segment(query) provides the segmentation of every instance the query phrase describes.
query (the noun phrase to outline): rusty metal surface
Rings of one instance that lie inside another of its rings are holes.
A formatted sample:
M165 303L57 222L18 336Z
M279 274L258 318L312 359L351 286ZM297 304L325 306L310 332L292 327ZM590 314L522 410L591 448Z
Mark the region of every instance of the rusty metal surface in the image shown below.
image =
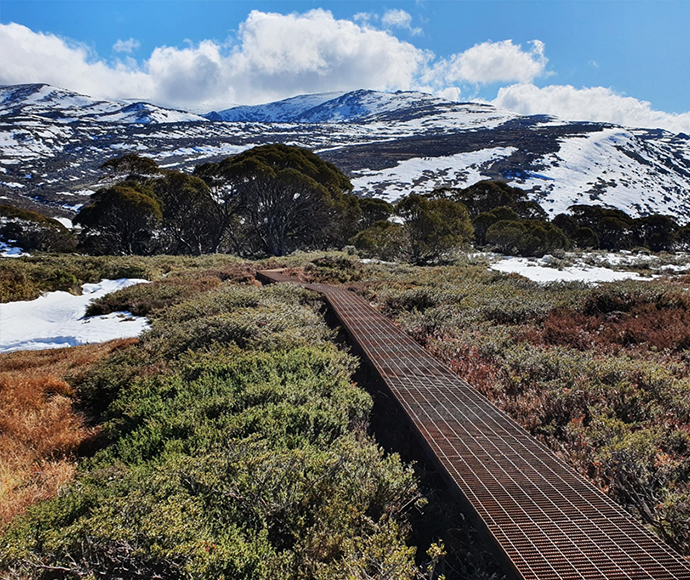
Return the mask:
M595 580L643 580L690 579L690 564L629 516L626 512L527 433L524 429L375 310L362 298L349 291L322 284L302 284L308 288L322 293L348 332L398 400L439 465L474 510L507 558L518 577L531 580ZM290 282L296 281L276 271L259 273L265 281Z

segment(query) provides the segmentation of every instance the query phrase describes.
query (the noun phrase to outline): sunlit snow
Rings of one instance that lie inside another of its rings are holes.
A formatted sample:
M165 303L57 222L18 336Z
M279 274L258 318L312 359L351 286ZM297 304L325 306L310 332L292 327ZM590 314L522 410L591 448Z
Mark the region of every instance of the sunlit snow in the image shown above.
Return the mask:
M573 282L577 281L591 284L624 280L648 280L652 278L642 276L636 272L624 271L617 271L610 268L598 266L591 266L581 262L561 268L550 266L552 257L546 256L540 259L517 257L505 257L491 264L491 269L506 273L516 273L533 281L542 283L553 282Z
M394 201L409 193L424 193L430 190L430 183L424 179L431 177L434 187L464 187L487 177L481 172L484 167L498 159L510 156L516 149L512 147L490 148L443 157L429 157L415 158L398 162L396 167L377 171L369 169L357 172L351 181L356 192L362 194L385 196L388 201Z
M23 301L0 304L0 352L7 352L19 350L34 350L66 347L137 336L149 327L147 319L143 317L135 317L127 312L118 312L103 316L84 317L87 306L93 300L120 289L148 281L139 279L120 279L116 280L104 280L97 284L84 284L82 295L77 296L61 291L48 293L32 301Z
M545 155L541 161L544 167L537 173L528 173L526 178L512 184L527 190L540 191L533 195L544 209L552 215L565 212L571 204L608 205L620 209L633 216L656 213L677 215L683 222L687 220L686 204L682 196L661 194L661 188L664 192L679 191L686 187L687 173L681 173L682 186L679 182L679 173L667 170L678 162L679 154L663 140L637 140L633 130L613 127L581 136L571 136L561 139L559 152ZM665 164L660 171L659 165L660 161Z

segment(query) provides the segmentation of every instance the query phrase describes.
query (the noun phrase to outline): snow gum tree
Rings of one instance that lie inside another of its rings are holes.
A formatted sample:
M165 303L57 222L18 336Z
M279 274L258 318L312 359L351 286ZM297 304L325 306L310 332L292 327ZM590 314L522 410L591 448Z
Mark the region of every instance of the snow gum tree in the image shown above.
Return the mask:
M344 232L343 221L358 219L356 204L350 203L348 193L353 189L350 181L338 168L305 149L295 146L275 144L256 147L241 154L216 163L200 165L194 173L203 179L216 194L216 200L224 209L226 227L238 250L249 252L257 251L280 256L299 248L318 248L340 243Z
M163 204L163 234L166 253L199 255L216 252L219 244L219 223L220 219L218 208L207 185L200 178L176 171L170 171L152 182L152 189Z
M428 199L419 195L411 194L400 201L397 206L397 212L405 221L405 229L408 233L411 258L416 264L425 264L437 260L452 250L469 242L472 237L474 231L467 208L461 203L446 199Z
M148 254L152 252L155 231L163 216L163 205L150 188L138 183L126 181L112 187L97 191L92 197L89 205L83 208L73 222L83 228L82 244L90 253L103 254Z
M148 157L141 156L135 153L128 153L119 157L107 160L100 167L110 178L125 178L129 180L142 180L160 173L160 169L155 161Z

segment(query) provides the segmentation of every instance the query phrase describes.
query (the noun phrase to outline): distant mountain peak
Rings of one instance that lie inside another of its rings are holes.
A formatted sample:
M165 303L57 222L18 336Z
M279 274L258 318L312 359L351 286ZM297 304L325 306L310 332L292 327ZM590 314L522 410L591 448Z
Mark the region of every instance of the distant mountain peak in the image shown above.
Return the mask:
M405 121L436 115L468 114L474 111L482 114L499 112L498 108L486 103L458 103L418 91L407 91L385 92L366 89L360 89L348 92L322 93L303 95L261 105L243 105L209 113L205 117L211 121L278 123L358 123L376 121ZM503 110L503 116L513 117L517 115Z
M296 96L264 105L232 107L203 117L142 102L102 100L43 84L0 87L0 195L27 204L56 207L56 215L70 216L90 196L100 177L99 166L108 159L132 150L154 158L163 166L191 171L198 163L213 162L263 143L289 143L307 147L344 170L352 180L356 194L394 200L407 193L424 193L439 188L465 187L483 179L498 179L522 188L553 216L574 204L610 205L635 216L664 213L676 216L683 223L690 222L690 138L658 129L629 129L608 123L571 122L545 115L525 116L484 103L459 103L416 91L381 92L366 89Z
M46 84L38 84L0 86L0 116L30 116L47 118L62 123L81 121L119 123L156 123L206 121L203 117L184 111L163 108L148 103L140 102L131 103L126 101L97 99L76 92Z
M204 115L207 119L215 121L242 122L265 122L269 123L282 122L292 122L305 112L345 93L341 92L328 92L296 96L277 101L259 105L238 105L218 112L214 111Z

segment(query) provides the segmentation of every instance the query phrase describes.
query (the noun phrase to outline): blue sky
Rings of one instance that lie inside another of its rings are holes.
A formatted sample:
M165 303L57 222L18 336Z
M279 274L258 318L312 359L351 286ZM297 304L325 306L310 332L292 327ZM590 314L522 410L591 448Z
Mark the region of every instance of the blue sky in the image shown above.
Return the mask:
M690 34L690 1L648 1L442 1L436 0L353 2L184 0L180 1L30 1L0 0L0 84L46 82L99 97L145 99L161 104L200 111L223 108L236 103L259 103L304 93L361 88L423 90L459 100L481 99L524 113L550 113L574 119L589 119L690 131Z

